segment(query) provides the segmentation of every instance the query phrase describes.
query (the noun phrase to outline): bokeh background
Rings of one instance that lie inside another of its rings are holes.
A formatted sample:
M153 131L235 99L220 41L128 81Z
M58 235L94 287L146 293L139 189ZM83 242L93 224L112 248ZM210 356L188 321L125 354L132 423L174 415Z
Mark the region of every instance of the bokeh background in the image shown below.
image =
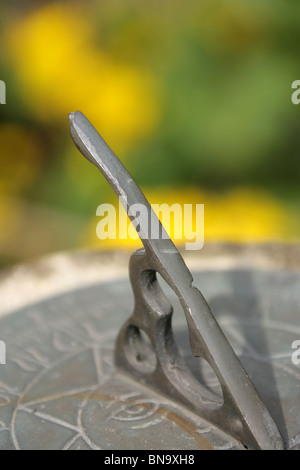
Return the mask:
M186 0L160 0L34 1L26 0L0 3L0 77L7 85L7 104L0 107L0 267L55 251L78 248L114 249L132 247L133 241L119 240L103 242L96 238L96 207L102 203L117 203L116 197L100 173L81 156L72 143L68 129L68 113L77 110L84 112L135 177L152 203L205 203L205 242L219 241L248 243L269 241L294 243L300 240L300 108L291 103L291 83L299 78L300 6L299 0Z

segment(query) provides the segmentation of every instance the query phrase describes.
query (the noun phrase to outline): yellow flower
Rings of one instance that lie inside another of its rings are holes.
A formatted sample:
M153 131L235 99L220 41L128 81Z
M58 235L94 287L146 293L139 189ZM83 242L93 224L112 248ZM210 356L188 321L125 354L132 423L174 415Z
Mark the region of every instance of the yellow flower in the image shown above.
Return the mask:
M288 208L283 205L270 194L264 191L251 188L235 188L222 195L212 197L206 205L205 238L209 241L226 241L247 243L252 242L279 241L291 241L299 239L299 225L297 228L295 214Z
M222 194L204 191L197 188L189 188L178 190L165 188L161 190L144 192L151 204L161 204L165 203L169 205L180 204L182 214L191 218L183 223L182 219L171 219L171 223L164 224L166 229L177 246L183 246L186 242L191 242L191 238L195 232L195 204L204 204L204 242L230 242L243 243L260 242L294 242L300 239L300 226L294 213L288 208L284 206L268 193L263 191L251 188L237 188L227 191ZM129 235L126 239L113 239L97 240L96 228L100 218L95 215L83 236L81 243L85 246L96 246L103 249L133 249L141 247L141 241L132 239ZM194 208L192 216L185 211L184 204L192 204ZM126 219L122 218L122 233L130 223ZM117 225L117 235L119 232L119 224L118 207L116 203ZM182 236L180 240L182 226Z
M108 141L116 142L118 150L151 131L156 122L158 109L152 76L145 70L133 65L121 63L112 58L97 46L86 14L77 9L73 2L57 3L44 6L14 24L7 34L7 43L8 55L16 71L23 99L39 120L57 121L66 125L68 112L79 110L85 113Z

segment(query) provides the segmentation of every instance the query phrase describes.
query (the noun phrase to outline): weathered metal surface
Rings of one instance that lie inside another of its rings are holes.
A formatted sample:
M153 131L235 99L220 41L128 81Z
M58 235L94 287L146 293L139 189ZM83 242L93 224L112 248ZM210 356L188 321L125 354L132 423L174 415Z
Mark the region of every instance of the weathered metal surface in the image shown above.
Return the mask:
M239 443L202 419L175 404L116 373L113 364L114 343L119 327L133 311L133 297L128 280L117 280L70 292L27 307L0 319L0 336L7 344L7 365L0 367L0 449L20 448L25 449L99 448L110 449L155 449L240 448ZM272 271L262 270L233 269L229 270L207 270L194 273L195 285L200 286L217 319L275 420L284 438L286 448L300 448L300 366L293 365L291 359L291 342L300 337L299 312L300 273L287 270ZM179 302L173 292L163 283L163 288L174 307L174 333L176 342L191 371L201 382L218 395L219 387L215 375L207 365L191 356L185 322Z
M124 206L144 245L144 249L138 251L132 256L130 266L130 278L135 297L135 307L133 313L121 330L116 343L115 362L118 370L146 386L184 406L241 441L246 448L273 449L283 449L283 442L275 423L214 317L201 291L193 286L193 278L180 254L168 236L156 215L140 189L125 168L95 129L82 113L77 112L70 115L70 131L75 144L84 156L99 169L114 190ZM223 398L222 403L216 404L213 395L207 392L189 371L175 344L172 329L172 307L166 298L157 281L158 272L178 297L186 317L192 354L196 357L202 357L210 364L220 382ZM143 334L147 335L149 344L143 339Z

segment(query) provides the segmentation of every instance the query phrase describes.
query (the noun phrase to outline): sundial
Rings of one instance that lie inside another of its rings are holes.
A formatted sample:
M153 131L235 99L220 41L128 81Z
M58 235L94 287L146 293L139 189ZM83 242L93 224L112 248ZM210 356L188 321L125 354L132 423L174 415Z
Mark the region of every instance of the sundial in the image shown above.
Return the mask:
M148 449L185 450L208 449L300 449L300 366L292 362L292 343L300 337L300 252L298 247L271 247L222 250L220 256L188 254L193 277L176 248L168 237L153 240L145 234L143 219L136 226L145 248L134 253L130 261L130 279L123 271L111 278L82 283L24 302L10 308L0 316L0 338L7 346L7 363L0 366L0 449ZM133 222L137 222L129 208L132 203L147 201L119 161L80 112L70 116L72 137L80 151L99 168L120 197L126 195L128 204L127 211ZM75 254L63 276L79 271L81 279L88 277L89 263L104 274L107 260L99 257L99 266L92 261L95 255L91 252L79 266ZM35 278L43 275L51 285L51 274L42 270L30 273L32 286ZM4 300L14 297L1 286ZM24 284L28 283L28 276L25 270Z

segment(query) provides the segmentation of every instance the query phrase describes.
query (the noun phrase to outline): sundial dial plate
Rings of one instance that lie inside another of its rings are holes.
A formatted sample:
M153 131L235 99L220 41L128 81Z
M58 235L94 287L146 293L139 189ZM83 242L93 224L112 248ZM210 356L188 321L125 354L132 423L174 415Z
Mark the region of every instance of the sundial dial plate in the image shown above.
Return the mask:
M128 280L123 278L115 281L102 282L64 293L11 312L0 319L1 340L7 344L7 365L0 365L0 449L188 449L211 448L220 449L242 448L240 443L196 416L167 399L138 385L115 370L113 362L114 343L120 326L130 316L133 306L132 292ZM300 368L291 362L291 343L300 337L299 313L300 309L300 273L295 269L259 269L236 267L229 269L206 269L193 271L196 286L200 286L222 328L267 406L282 434L287 448L300 448ZM178 345L194 375L218 395L220 391L216 377L208 365L191 358L186 332L185 320L175 295L163 286L174 307L174 331Z

